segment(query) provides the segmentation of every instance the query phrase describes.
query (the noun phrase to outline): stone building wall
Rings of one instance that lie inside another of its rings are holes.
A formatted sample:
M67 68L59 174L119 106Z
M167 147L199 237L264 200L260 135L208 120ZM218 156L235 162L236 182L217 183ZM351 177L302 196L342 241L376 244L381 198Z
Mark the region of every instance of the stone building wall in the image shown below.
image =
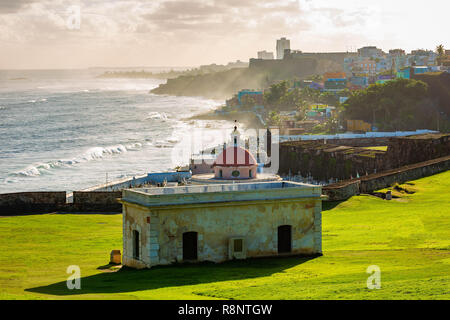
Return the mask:
M310 197L300 194L298 198L290 199L235 201L188 204L161 205L148 207L122 199L123 207L124 245L123 263L128 266L138 268L169 264L183 261L183 233L188 232L197 232L198 238L198 261L206 261L221 262L229 259L229 238L243 237L248 257L261 257L278 255L278 226L292 225L292 249L289 254L313 255L322 253L321 194L320 187L313 187L318 194ZM133 258L133 230L139 231L141 252L139 260ZM260 197L264 198L265 190Z

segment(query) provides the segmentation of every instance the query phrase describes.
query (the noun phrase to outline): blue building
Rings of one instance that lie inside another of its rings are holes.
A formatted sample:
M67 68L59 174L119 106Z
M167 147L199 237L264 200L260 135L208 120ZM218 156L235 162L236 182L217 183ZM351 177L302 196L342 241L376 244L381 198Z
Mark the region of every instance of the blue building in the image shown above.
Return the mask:
M352 76L350 79L351 84L356 85L354 86L367 87L369 84L369 77L365 76Z
M246 96L247 95L252 96L255 100L257 104L258 105L262 105L263 101L263 93L262 91L258 91L245 89L238 92L237 97L239 105L241 106L242 101L242 97Z
M410 79L411 79L412 76L418 74L422 74L430 71L430 68L426 66L414 66L412 67L407 67L400 69L397 73L397 78Z

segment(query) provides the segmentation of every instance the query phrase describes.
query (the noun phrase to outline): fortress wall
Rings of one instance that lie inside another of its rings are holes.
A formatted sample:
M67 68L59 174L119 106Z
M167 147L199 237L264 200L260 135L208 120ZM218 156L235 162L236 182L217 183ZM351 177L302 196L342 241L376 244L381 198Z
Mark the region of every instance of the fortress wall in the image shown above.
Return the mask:
M450 168L450 156L439 158L395 169L361 178L360 191L362 193L368 193L391 186L396 183L402 184L408 181L419 179L425 177L449 170Z
M60 210L66 206L66 191L60 192L26 192L14 193L0 194L0 215L26 214L30 212L50 212Z
M121 197L121 191L105 191L101 192L97 191L86 192L82 191L77 191L73 192L73 203L67 203L66 192L62 191L60 192L25 192L0 194L0 216L40 213L57 212L121 212L121 205L116 200Z
M389 187L397 183L401 184L405 182L422 178L446 171L450 169L450 156L448 156L402 167L396 169L390 170L376 174L369 175L359 179L349 180L323 187L323 193L329 197L328 201L340 201L345 200L355 195L362 193L370 193L380 189Z
M91 212L121 212L121 204L116 200L122 196L122 191L73 191L73 205L71 209L76 211Z
M280 156L279 175L300 175L304 177L312 176L317 181L345 180L393 169L450 155L450 134L424 134L405 137L394 137L350 139L338 139L328 140L324 144L324 140L294 141L280 143ZM364 146L388 145L387 151L371 150L363 149Z

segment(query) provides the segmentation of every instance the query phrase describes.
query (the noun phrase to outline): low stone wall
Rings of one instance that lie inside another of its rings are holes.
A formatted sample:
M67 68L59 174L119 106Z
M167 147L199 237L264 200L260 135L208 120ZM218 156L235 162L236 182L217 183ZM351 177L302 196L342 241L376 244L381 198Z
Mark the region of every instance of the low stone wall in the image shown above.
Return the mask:
M66 191L61 192L28 192L0 194L0 216L24 214L43 213L54 212L58 211L63 212L121 212L122 208L121 204L116 200L121 197L121 191L91 191L87 192L83 191L73 191L73 203L67 203Z
M396 183L404 183L408 181L415 180L449 170L450 168L450 156L449 156L439 158L394 169L356 179L349 180L323 187L323 193L329 197L327 201L340 201L345 200L355 195L362 193L368 193L391 186Z
M122 196L122 191L73 191L73 200L72 209L77 211L90 212L121 212L122 205L116 200Z
M351 197L360 193L360 180L350 181L342 184L336 184L322 187L322 191L324 195L328 196L328 199L325 201L342 201L350 198Z
M23 214L39 212L48 212L57 211L66 208L66 191L62 192L28 192L14 193L0 194L0 215L6 215Z
M396 183L405 183L405 182L418 179L446 171L450 169L450 156L444 157L419 163L402 167L397 169L387 171L361 178L360 189L360 193L370 193L376 190L385 188L391 186Z

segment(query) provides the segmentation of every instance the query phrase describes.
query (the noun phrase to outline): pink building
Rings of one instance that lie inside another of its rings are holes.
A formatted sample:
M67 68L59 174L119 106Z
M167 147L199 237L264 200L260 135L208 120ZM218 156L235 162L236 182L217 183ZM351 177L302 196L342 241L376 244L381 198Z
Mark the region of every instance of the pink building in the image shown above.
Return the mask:
M257 163L253 155L247 150L241 147L234 145L236 146L229 147L223 150L218 156L213 166L214 170L214 178L217 179L233 180L242 179L255 179L257 176Z

